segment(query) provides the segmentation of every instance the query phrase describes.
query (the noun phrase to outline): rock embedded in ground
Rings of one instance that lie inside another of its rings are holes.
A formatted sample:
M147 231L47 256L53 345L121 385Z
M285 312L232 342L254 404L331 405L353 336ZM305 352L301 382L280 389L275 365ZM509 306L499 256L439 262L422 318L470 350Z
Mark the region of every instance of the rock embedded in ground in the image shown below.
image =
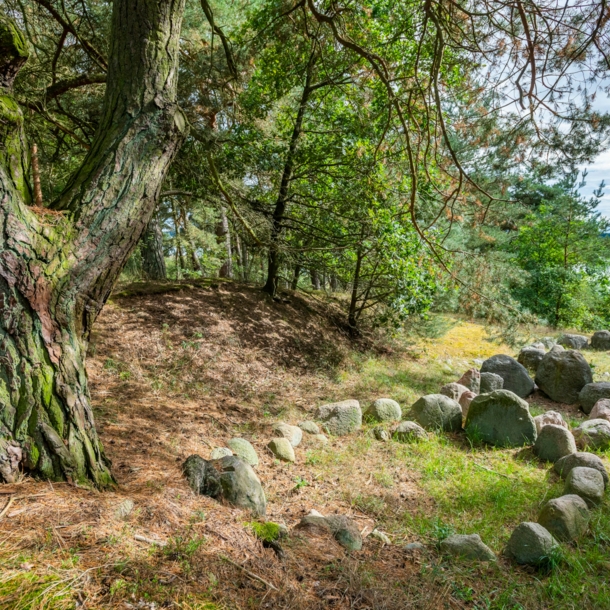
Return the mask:
M540 524L531 522L523 522L515 528L507 544L506 552L510 556L519 564L530 565L539 565L545 562L558 544L549 531Z
M312 440L319 444L324 444L324 445L328 443L328 438L323 434L316 434L311 436Z
M593 408L598 401L602 399L610 399L610 382L594 382L586 384L580 391L578 399L583 411L587 414L590 414Z
M557 402L572 404L578 403L580 392L584 386L593 381L591 369L588 363L579 352L571 350L566 351L553 348L545 355L536 372L536 384L548 397Z
M319 407L317 413L317 418L323 422L323 428L330 434L337 436L343 436L359 430L362 425L362 413L358 400L346 400L341 402L325 404Z
M544 413L535 417L534 416L534 420L538 434L539 434L542 428L546 425L552 424L553 425L561 426L567 429L568 427L567 423L563 419L562 415L555 411L548 411Z
M259 462L259 459L257 454L250 442L242 438L232 438L227 443L228 447L232 450L235 455L248 465L253 466L257 466Z
M305 516L297 526L297 529L307 530L312 528L325 530L330 532L340 545L350 551L356 551L362 549L362 538L359 530L355 523L347 517L342 515L333 515L325 517L316 511L312 511L309 515Z
M511 447L517 447L526 444L532 444L536 441L537 435L535 423L530 414L528 403L513 393L505 389L495 391L489 394L482 394L476 397L471 403L465 425L465 429L471 437L493 445Z
M496 557L489 547L483 543L478 534L464 535L456 534L448 537L443 540L440 545L440 549L442 553L471 560L482 561L495 561Z
M430 430L457 431L461 429L462 425L462 410L458 402L442 394L432 394L423 397L414 403L408 415L425 429Z
M610 331L606 330L602 330L600 331L596 331L591 338L590 345L592 349L606 351L610 350Z
M315 422L311 421L303 421L298 424L299 428L303 431L309 434L313 435L320 434L321 432L320 428Z
M439 393L444 395L458 402L463 393L470 391L468 387L456 382L452 382L445 385L441 388Z
M418 424L412 421L403 421L398 425L393 434L394 440L404 443L416 442L422 440L427 440L428 436L425 430Z
M518 362L528 369L536 371L546 352L544 347L540 348L532 346L526 346L520 350L517 360Z
M529 375L525 367L510 356L499 354L485 360L481 368L481 373L487 372L494 373L503 378L503 389L511 392L522 398L526 397L534 391L534 381Z
M124 519L131 514L135 506L134 502L130 499L125 499L116 507L115 512L115 516L119 519Z
M480 393L490 393L494 391L499 389L503 389L504 382L503 378L499 375L495 373L487 372L482 372L480 376Z
M467 416L468 411L472 400L478 395L471 391L466 391L468 392L464 392L460 398L459 403L462 410L462 416L464 420Z
M295 457L294 447L287 438L279 437L271 440L267 446L277 459L287 462L294 462L296 458Z
M560 541L568 542L579 538L585 534L587 530L590 518L590 513L586 503L580 496L573 494L569 494L551 500L544 505L539 514L538 519L538 523L547 529L553 537Z
M283 422L278 422L273 427L273 432L277 437L281 437L287 439L293 447L297 447L301 443L303 436L303 431L299 427L288 424Z
M602 476L605 488L610 480L604 465L600 457L592 453L582 452L578 452L560 459L554 464L553 469L561 478L565 479L574 467L581 467L592 468L598 470Z
M376 539L382 543L386 545L391 545L391 541L387 535L383 532L377 529L374 529L368 536Z
M539 339L538 338L537 343L541 344L544 348L548 349L552 349L557 343L556 339L552 337L543 337Z
M384 429L385 428L378 427L374 428L373 433L376 439L383 442L390 440L390 435L389 431Z
M400 405L394 400L387 398L379 398L370 405L365 412L366 419L379 422L383 422L400 421L402 417L402 411Z
M233 455L233 452L229 449L225 447L216 447L211 451L210 458L211 460L220 459L220 458Z
M586 336L574 334L564 334L558 339L557 343L565 348L568 348L574 350L582 350L587 348L589 344L588 339Z
M577 452L576 443L573 435L566 427L549 424L543 427L537 437L534 447L534 453L542 460L554 463L561 458Z
M208 461L196 455L192 455L183 463L183 472L190 486L195 493L208 496L217 499L223 499L232 505L251 510L259 516L264 516L266 512L266 498L259 479L254 472L251 466L234 456L226 456L220 459Z
M577 447L584 449L605 450L610 448L610 422L604 419L594 419L585 421L577 428L573 432Z
M604 419L610 422L610 399L605 399L605 398L597 401L589 414L589 419Z
M477 368L472 368L465 372L462 376L457 382L476 394L480 393L480 372Z
M584 467L574 467L567 476L565 480L564 494L574 494L580 496L586 503L590 509L600 504L603 498L604 490L604 480L602 474L596 469Z

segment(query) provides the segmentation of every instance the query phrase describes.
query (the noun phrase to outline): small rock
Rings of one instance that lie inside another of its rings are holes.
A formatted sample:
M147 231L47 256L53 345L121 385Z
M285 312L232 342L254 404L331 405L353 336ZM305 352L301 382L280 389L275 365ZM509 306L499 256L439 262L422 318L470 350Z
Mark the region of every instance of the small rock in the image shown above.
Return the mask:
M553 469L561 478L565 479L574 467L581 467L592 468L598 470L602 476L605 488L609 482L608 474L602 461L597 455L591 453L581 452L576 453L562 458L555 463Z
M547 529L557 540L569 542L582 536L587 530L590 518L590 514L587 505L583 499L577 495L572 494L563 496L551 500L545 504L538 517L538 523Z
M391 545L391 541L387 535L383 532L377 529L374 529L370 534L369 536L378 540L382 543L386 545Z
M248 465L253 466L257 466L259 462L256 452L250 442L242 438L232 438L227 443L228 447L232 450L235 455Z
M115 516L120 519L124 519L131 514L134 508L134 502L130 499L126 499L118 505L115 511Z
M231 450L225 447L217 447L212 450L210 458L212 460L220 459L220 458L228 456L232 456L233 454Z
M443 540L440 545L441 552L454 556L471 560L484 561L495 561L496 557L489 547L484 544L478 534L464 535L455 534L448 537Z
M515 559L518 564L537 565L544 563L557 545L556 541L548 530L538 523L528 522L523 522L513 531L507 545L507 554Z
M610 422L610 399L599 399L595 404L593 408L589 414L589 420L596 419L604 419Z
M601 399L610 399L610 382L597 382L593 383L589 383L583 387L579 394L579 402L583 410L586 414L590 414L595 404Z
M298 424L299 428L305 432L312 435L320 434L321 432L320 428L315 422L311 421L303 421Z
M311 511L309 515L305 516L297 526L297 529L304 529L315 528L327 530L331 533L337 542L350 551L360 550L362 547L362 538L360 532L354 522L346 516L340 515L333 515L325 517L316 511Z
M603 498L604 490L604 481L601 473L597 469L582 467L574 467L567 476L565 482L564 494L574 494L580 496L587 504L591 508L600 504Z
M552 337L543 337L538 340L538 342L545 348L551 350L557 343L556 339Z
M610 422L604 419L592 419L584 422L577 428L573 432L578 448L587 448L605 450L610 448Z
M275 438L270 441L267 446L271 450L275 457L283 461L290 462L295 462L295 454L293 446L287 438L279 437L280 438Z
M462 416L464 420L467 416L470 405L475 397L478 395L471 391L467 391L462 394L459 401L460 406L462 410Z
M480 391L480 372L477 368L472 368L465 372L461 378L456 382L464 386L477 395Z
M319 444L327 444L328 442L328 438L323 434L317 434L311 436L311 439Z
M411 552L416 552L425 550L425 545L422 544L418 542L412 542L414 543L409 543L403 547L405 550Z
M590 344L592 349L606 351L610 350L610 331L605 330L601 330L594 333L591 339Z
M303 431L299 427L281 422L273 425L273 431L276 436L284 438L288 440L293 447L297 447L302 440L303 435Z
M410 416L425 429L449 431L457 431L461 429L462 425L462 410L459 403L442 394L433 394L422 397L414 403L409 413Z
M336 436L343 436L359 430L362 424L362 413L360 407L359 402L355 400L346 400L341 402L326 404L319 407L317 413L317 418L324 422L323 426L329 434Z
M546 352L544 348L545 347L539 348L532 346L526 346L520 350L517 360L518 362L528 369L536 371Z
M568 427L567 423L563 419L562 415L555 411L548 411L544 413L533 418L536 426L537 432L540 433L541 429L546 425L552 424L553 425L561 426L567 429Z
M534 453L542 460L551 462L555 462L565 456L576 453L576 445L574 437L571 432L562 426L558 426L553 424L547 424L541 430L536 440L534 447Z
M439 393L444 395L458 402L459 402L460 398L464 392L468 392L470 390L465 386L455 382L452 382L447 384L442 387Z
M513 358L509 356L500 354L485 360L481 368L481 372L489 372L494 373L503 378L503 389L512 392L521 398L525 398L534 391L534 382L523 365Z
M426 432L420 425L415 422L409 421L403 421L398 426L394 432L393 435L394 440L405 443L416 442L422 440L427 440L428 437Z
M495 373L487 372L482 372L480 376L480 393L490 393L494 391L499 389L503 389L504 380L501 376Z
M578 402L580 392L584 386L593 381L590 366L580 353L572 350L564 351L555 347L544 356L536 372L536 384L548 397L557 402L573 404Z
M376 427L373 431L374 435L376 439L384 442L388 441L390 438L390 433L386 430L380 427Z
M365 413L368 419L375 421L381 422L400 421L402 417L402 411L400 405L394 400L387 398L379 398L372 403L368 408Z
M559 339L557 343L563 347L575 350L582 350L588 348L588 338L585 336L574 334L564 334Z

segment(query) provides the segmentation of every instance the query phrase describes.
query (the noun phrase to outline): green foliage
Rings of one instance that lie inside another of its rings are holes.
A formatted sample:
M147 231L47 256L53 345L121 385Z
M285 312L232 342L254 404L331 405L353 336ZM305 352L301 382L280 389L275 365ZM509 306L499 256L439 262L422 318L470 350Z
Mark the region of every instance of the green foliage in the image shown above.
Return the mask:
M280 538L281 532L279 525L273 522L256 522L247 523L247 526L251 528L254 534L261 540L267 542L272 542Z

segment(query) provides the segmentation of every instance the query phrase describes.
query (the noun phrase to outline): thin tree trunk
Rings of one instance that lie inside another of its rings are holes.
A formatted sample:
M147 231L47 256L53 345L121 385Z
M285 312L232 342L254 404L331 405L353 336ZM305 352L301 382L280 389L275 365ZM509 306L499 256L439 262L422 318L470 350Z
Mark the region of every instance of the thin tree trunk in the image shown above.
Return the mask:
M299 265L295 265L294 268L293 278L292 281L291 288L293 291L297 289L301 271L301 266Z
M167 273L163 248L163 240L161 227L159 222L158 211L155 211L142 237L141 242L142 268L145 277L150 280L163 280L167 279Z
M0 111L0 129L14 148L10 155L0 154L0 390L0 472L6 482L15 478L18 466L49 479L91 482L100 488L114 483L95 427L84 364L90 331L128 257L133 251L152 215L166 172L184 137L185 120L175 101L181 19L184 8L184 0L115 0L113 4L107 87L99 128L85 159L53 207L62 213L44 213L44 219L28 206L21 168L25 153L22 116L11 92L14 76L27 57L27 44L15 23L0 18L0 85L4 88ZM15 446L21 451L22 461L15 459Z
M338 287L337 279L335 275L331 275L330 280L330 287L332 292L336 292Z
M193 270L199 272L201 271L201 265L196 253L196 249L190 229L186 212L184 205L180 205L180 214L186 240L187 252L191 260Z
M220 238L224 238L226 251L226 259L219 271L219 277L224 278L233 278L233 272L232 249L230 229L225 207L221 205L220 209L221 213L221 220L217 228L217 236Z
M179 279L182 271L186 269L185 261L181 245L180 234L180 227L177 210L173 200L171 204L173 223L174 221L175 247L176 278Z
M362 246L359 245L357 252L357 258L352 285L350 304L348 316L348 324L352 329L356 329L357 325L357 314L358 294L363 253Z
M312 285L315 290L320 290L320 281L318 271L315 269L311 269L310 272Z
M34 204L39 207L43 207L43 199L41 187L38 153L37 144L33 143L31 151L32 177L33 177Z

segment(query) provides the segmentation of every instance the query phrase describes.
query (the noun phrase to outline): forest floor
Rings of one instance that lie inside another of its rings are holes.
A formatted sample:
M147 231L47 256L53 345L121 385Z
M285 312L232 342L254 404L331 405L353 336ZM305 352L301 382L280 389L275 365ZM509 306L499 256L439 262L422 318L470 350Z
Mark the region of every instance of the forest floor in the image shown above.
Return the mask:
M608 500L594 515L588 537L572 545L565 545L554 569L545 571L519 567L501 555L511 531L519 522L534 520L544 501L561 494L562 484L527 450L470 446L464 434L441 434L415 445L376 441L368 424L359 433L318 446L305 436L293 465L277 462L266 448L273 422L310 420L319 404L356 397L364 405L379 397L393 397L406 409L419 397L457 379L478 359L517 351L492 339L484 325L438 315L411 337L350 339L341 328L335 303L321 296L292 296L285 302L272 302L256 289L236 283L133 285L116 294L101 315L92 338L88 366L92 397L100 435L119 487L103 492L25 478L0 490L0 512L12 495L13 503L0 521L0 609L5 610L84 608L285 609L383 609L430 608L527 609L610 608L610 525ZM207 459L211 450L237 435L249 439L261 459L256 470L268 498L267 519L293 528L309 510L350 515L365 535L377 527L389 535L392 546L367 537L362 551L348 554L332 538L302 538L295 532L283 541L283 560L254 537L251 514L192 493L180 472L183 461L194 452ZM444 559L436 550L439 540L451 533L478 533L500 558L491 565ZM530 399L533 414L559 409L575 426L583 416L573 407L558 405L535 393ZM598 380L610 371L610 357L587 351ZM426 544L425 552L409 553L404 546L411 541Z

